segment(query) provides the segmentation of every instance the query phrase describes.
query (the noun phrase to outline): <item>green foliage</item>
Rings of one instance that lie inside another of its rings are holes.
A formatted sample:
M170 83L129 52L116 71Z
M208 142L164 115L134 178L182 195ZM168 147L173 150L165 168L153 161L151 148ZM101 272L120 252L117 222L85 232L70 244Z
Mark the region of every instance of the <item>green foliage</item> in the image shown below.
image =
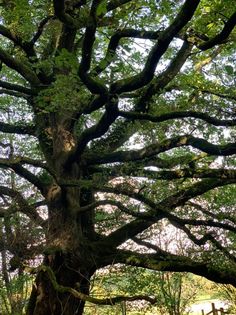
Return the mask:
M80 290L87 294L91 285L91 294L103 298L118 295L137 295L156 296L157 302L152 306L143 301L129 302L110 307L88 307L85 314L125 314L125 308L131 315L156 313L176 315L187 313L187 306L194 298L199 286L194 276L180 271L192 271L214 280L235 284L235 157L235 27L226 38L220 39L227 29L236 5L230 0L201 0L193 15L189 15L196 2L167 0L105 1L83 1L1 0L0 5L1 22L0 29L0 174L1 178L0 193L1 240L0 247L2 258L0 269L2 274L0 295L5 313L11 314L11 298L18 294L24 305L28 297L28 279L23 270L25 264L38 264L42 254L59 281L61 293L46 283L49 294L45 294L45 308L53 307L65 315L77 312L82 303L65 295L64 286ZM46 278L38 277L37 298L33 300L35 311L43 314L40 289ZM93 287L90 278L99 267L107 267L96 274ZM181 11L184 2L189 10ZM180 11L182 17L176 20Z
M96 11L98 17L101 16L105 15L107 12L106 5L106 1L102 1L99 5L97 9L97 13Z
M128 291L131 296L139 294L156 297L157 301L153 306L151 306L144 302L138 301L131 303L126 303L126 309L128 313L132 315L151 314L156 313L154 314L179 315L187 314L187 308L196 298L200 291L201 285L198 279L194 278L192 274L178 273L160 273L141 269L137 269L130 267L121 267L117 269L113 268L108 269L106 273L102 272L95 277L93 292L97 296L108 295L113 296L121 294L126 295ZM120 314L121 309L121 305L109 307L93 307L89 303L86 308L85 314L91 314L95 311L98 314Z
M4 5L2 15L6 22L6 24L13 33L14 34L23 38L23 40L28 40L32 34L32 29L33 25L32 20L30 14L30 5L28 1L26 0L20 1L22 0L15 0L11 1L6 1L5 7Z
M217 284L216 287L218 291L221 298L229 303L229 307L228 312L234 314L236 310L236 291L234 287L230 285L224 284Z
M21 273L23 274L18 274L12 277L10 281L6 286L3 279L0 277L0 309L2 315L21 315L25 314L25 309L27 305L32 284L32 276L27 274Z

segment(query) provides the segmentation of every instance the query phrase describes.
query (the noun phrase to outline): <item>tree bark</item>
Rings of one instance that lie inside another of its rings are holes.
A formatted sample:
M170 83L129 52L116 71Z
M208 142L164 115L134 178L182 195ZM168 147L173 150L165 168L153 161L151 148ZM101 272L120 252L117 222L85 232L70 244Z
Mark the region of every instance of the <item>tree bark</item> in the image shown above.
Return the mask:
M42 270L38 274L32 291L28 307L27 315L57 315L61 314L66 315L71 315L75 314L79 315L83 314L83 311L85 302L75 297L71 294L67 292L61 292L56 290L47 272ZM57 283L66 287L73 288L85 294L89 294L90 279L93 272L86 263L86 260L80 262L81 256L74 252L69 253L57 252L54 254L46 256L44 263L52 269L56 277Z
M53 272L55 277L56 283L67 288L71 288L88 295L89 293L90 279L95 270L95 265L88 246L90 242L88 238L91 226L84 224L84 214L73 213L70 208L65 207L65 201L59 200L49 208L49 231L47 237L47 243L43 265L50 268ZM33 288L29 304L27 315L57 315L62 314L64 315L83 314L83 311L85 302L75 297L65 289L64 291L56 288L54 283L47 271L39 269Z
M95 234L94 230L93 209L88 212L80 212L80 207L93 201L93 193L87 189L76 187L61 187L53 183L47 192L48 208L48 230L46 236L47 243L45 249L45 255L43 265L49 268L54 272L56 283L61 286L74 289L85 294L89 295L90 279L96 268L95 259L92 255L90 246ZM75 297L65 289L61 290L56 288L50 276L46 270L39 269L33 288L28 307L27 315L57 315L61 314L66 315L83 314L83 311L85 302ZM70 177L70 172L66 172L61 176Z

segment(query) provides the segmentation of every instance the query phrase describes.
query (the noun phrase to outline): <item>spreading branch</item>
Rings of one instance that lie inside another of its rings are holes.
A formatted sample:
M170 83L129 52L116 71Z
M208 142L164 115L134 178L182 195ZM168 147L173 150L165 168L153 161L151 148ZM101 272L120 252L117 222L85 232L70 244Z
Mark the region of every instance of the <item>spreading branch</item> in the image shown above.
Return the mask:
M22 195L22 194L14 189L4 186L0 186L0 195L3 196L7 196L11 197L13 201L14 201L19 205L15 208L14 209L14 205L10 206L8 210L3 211L5 210L2 209L1 213L3 217L4 216L10 214L14 212L19 211L27 215L34 222L39 225L43 227L45 226L46 222L45 220L40 217L36 210L33 206L28 204L28 203Z
M0 89L0 94L3 94L16 97L19 98L23 98L27 100L29 99L29 96L25 94L9 90L5 89Z
M0 80L0 87L1 87L7 90L11 91L15 91L23 94L24 95L28 95L30 96L35 94L33 90L17 84L15 84Z
M122 296L110 297L102 299L99 299L85 294L73 288L64 286L61 285L57 282L56 277L52 269L48 266L43 265L39 267L38 266L37 271L43 272L47 274L51 283L53 286L56 292L63 293L68 293L74 296L75 298L98 305L113 305L119 303L123 301L130 301L144 300L152 304L156 303L156 299L149 296L144 295L130 296ZM26 267L26 270L34 271L36 270L30 267Z
M92 4L89 18L90 22L86 28L86 29L83 42L82 51L82 56L78 72L79 76L82 81L91 92L92 93L99 94L103 94L107 95L108 93L106 86L98 80L92 77L88 72L90 69L92 59L93 47L95 40L95 36L97 25L97 10L98 6L101 1L93 1L93 4Z
M205 50L209 49L217 45L223 44L227 39L231 33L234 28L236 24L236 12L234 12L225 24L224 27L220 33L206 42L202 43L203 44L198 45L198 48L204 51Z
M65 24L70 28L72 29L76 28L76 24L77 24L75 19L69 14L65 12L65 1L63 0L59 1L55 0L53 1L55 16L57 16L60 21Z
M24 161L24 158L7 159L1 158L0 161L0 167L5 168L10 168L15 171L15 173L22 177L31 183L40 190L43 195L46 193L46 188L44 182L40 180L38 176L35 175L31 172L22 166L22 162L23 163L31 164L28 162L34 163L34 166L39 167L47 168L44 164L30 159Z
M186 204L194 208L202 213L207 216L215 219L220 221L225 220L231 221L234 224L236 224L236 218L229 214L230 213L225 213L221 212L218 214L214 212L210 211L206 209L201 205L199 203L193 202L192 203L191 201Z
M107 12L114 10L117 8L121 7L123 5L132 1L132 0L112 0L108 2L106 8Z
M166 30L161 33L157 42L153 47L148 56L147 60L143 69L139 74L127 79L120 80L115 83L111 85L111 90L115 93L120 94L126 92L132 91L142 87L148 84L153 79L157 64L163 55L167 50L172 40L180 31L191 19L200 1L194 1L186 0L182 8L170 26L166 28Z
M190 52L192 48L192 45L185 41L184 41L183 45L168 66L158 77L153 79L151 83L147 86L141 94L141 97L138 96L137 101L135 105L135 111L140 112L146 111L151 100L152 96L162 92L165 87L170 83L179 72L188 57ZM115 128L111 134L105 139L100 140L94 144L95 148L99 146L103 148L105 147L109 148L109 152L113 151L122 145L136 132L135 124L132 124L132 120L127 120L124 122L120 122ZM118 133L120 137L115 137Z
M90 211L94 209L103 205L115 206L117 208L122 212L135 217L146 218L148 217L139 212L136 212L125 206L122 202L116 201L112 199L102 199L104 200L99 200L86 206L82 207L80 207L79 212L85 212Z
M166 89L168 85L176 76L180 71L190 54L192 49L193 45L185 40L184 41L181 47L166 69L156 77L152 81L144 90L141 95L138 99L135 105L135 112L146 112L148 109L154 95L157 96L162 93L163 93L163 89Z
M236 119L226 120L228 119L218 119L214 117L209 116L207 113L203 113L194 111L186 111L168 112L168 113L157 116L135 112L131 112L119 111L120 116L130 120L143 120L153 122L161 122L169 120L188 118L195 118L200 119L210 124L217 126L235 126L236 124Z
M169 253L166 255L157 253L151 254L140 254L136 252L120 250L116 252L116 263L125 263L125 264L149 269L159 271L186 272L190 272L206 278L212 281L219 283L227 283L236 286L236 275L234 269L226 270L221 270L218 266L214 267L211 263L197 260L186 257L176 255ZM104 261L107 259L104 257Z
M222 169L204 168L187 168L175 170L163 170L159 171L155 170L147 170L143 168L147 166L145 163L142 165L136 165L138 166L132 165L116 166L113 168L105 168L99 169L99 172L102 172L111 178L122 175L124 178L125 176L140 177L138 178L144 177L151 180L169 180L189 178L207 178L230 179L236 179L236 170L232 169L228 169L220 168Z
M10 68L14 70L24 77L31 85L35 86L40 85L40 81L35 73L31 68L30 66L25 64L26 63L21 62L15 58L14 58L8 53L2 49L0 47L0 60Z
M125 162L143 160L150 157L155 156L163 152L165 152L174 148L185 146L190 146L194 148L198 149L210 155L224 156L228 156L236 154L236 143L230 143L223 145L219 145L213 144L204 139L195 137L191 135L184 135L164 140L160 143L152 144L139 150L122 151L118 151L113 153L109 153L102 155L102 153L100 157L88 157L87 161L88 165L93 164L101 164L117 162Z
M81 155L85 149L88 142L92 140L100 137L106 133L111 125L116 119L118 116L118 109L117 111L118 102L116 98L111 98L108 103L106 109L105 113L103 114L101 118L96 125L94 125L83 132L79 137L76 150L71 154L66 163L68 165L72 163L73 161L78 160Z
M116 51L122 38L131 38L148 39L157 40L160 35L160 31L150 31L131 29L123 29L116 31L112 36L109 42L109 43L105 57L101 60L97 66L93 69L91 73L94 75L98 75L99 74L110 65L113 60L115 55L116 55Z
M35 126L31 125L20 125L14 124L14 125L6 123L0 122L0 132L18 134L23 134L21 135L27 134L33 136L35 136Z
M45 18L39 23L38 28L31 40L30 43L30 45L34 46L35 44L38 40L42 34L44 29L46 25L50 20L54 18L54 16L48 16Z
M198 238L192 233L190 229L185 226L186 225L179 222L174 222L174 225L172 220L170 220L171 223L178 228L184 231L190 240L195 244L199 246L205 245L207 242L211 242L215 247L223 253L224 253L227 258L233 262L236 263L236 258L233 254L232 255L228 249L223 246L222 246L218 240L216 240L216 236L212 235L214 234L210 232L203 234L203 236L199 238ZM235 228L233 230L235 233Z
M133 237L142 232L149 227L160 220L164 218L169 218L173 215L169 212L177 207L185 205L187 201L197 196L199 196L212 189L226 185L236 182L236 180L206 179L194 184L188 188L181 190L174 194L167 197L159 203L156 203L143 195L139 193L132 190L128 190L121 187L102 187L98 189L98 191L117 194L121 194L129 197L145 204L150 210L144 214L146 214L146 220L144 219L138 218L130 222L113 232L108 235L104 241L104 242L109 244L115 247L118 246L127 240ZM173 221L175 219L177 218L172 217Z
M34 57L35 59L36 55L36 54L34 50L33 45L31 45L31 43L24 41L17 35L13 32L8 29L2 25L0 25L0 34L12 41L15 45L19 47L26 53L27 57L31 58Z
M3 158L0 158L0 164L3 166L13 167L16 165L20 165L27 164L36 167L41 168L47 170L48 173L52 175L54 175L52 170L50 169L46 163L41 160L38 160L27 157L15 156L16 157L10 156L12 157L7 159Z

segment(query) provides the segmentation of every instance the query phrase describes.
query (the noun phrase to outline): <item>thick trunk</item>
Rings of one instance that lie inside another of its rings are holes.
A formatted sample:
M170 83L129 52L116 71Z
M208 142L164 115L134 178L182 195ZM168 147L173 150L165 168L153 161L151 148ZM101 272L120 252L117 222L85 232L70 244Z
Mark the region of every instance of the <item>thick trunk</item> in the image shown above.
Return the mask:
M80 213L79 208L82 204L91 203L92 194L87 191L82 193L76 189L69 189L62 191L58 187L54 188L49 197L50 198L49 215L49 226L48 228L46 252L43 265L46 269L40 270L35 281L29 303L27 315L66 315L83 314L83 311L85 302L75 297L65 289L63 290L56 288L48 272L47 266L52 270L56 278L56 283L64 287L76 289L76 290L85 294L89 294L90 279L95 270L95 264L89 245L94 236L93 223L93 213Z
M83 311L85 302L80 300L67 292L62 292L59 290L55 290L52 279L50 277L47 271L40 271L37 276L33 288L28 307L27 315L72 315L76 314L78 315L83 314ZM55 274L57 283L66 287L73 288L83 293L88 294L89 292L90 280L92 273L92 269L87 265L91 265L85 260L80 262L81 257L76 252L72 253L66 253L59 252L49 255L45 258L45 265L50 266L54 273Z
M58 184L61 179L70 181L90 178L86 169L81 168L79 163L73 162L69 167L65 167L65 162L76 143L65 119L67 116L63 111L62 115L53 113L49 114L48 119L43 120L39 116L38 123L39 133L41 134L40 143L48 164L53 169L56 180L52 181L51 185L46 187L45 197L48 205L48 229L46 232L46 240L47 244L45 249L44 268L37 275L30 299L28 308L27 315L66 315L83 314L83 311L85 302L76 298L63 287L72 288L87 295L89 291L90 279L96 268L96 262L94 257L91 252L91 245L96 237L94 230L94 209L86 212L81 212L80 208L85 205L90 204L94 201L94 197L93 193L90 189L77 186L73 187ZM56 287L49 275L47 267L53 272L60 289Z

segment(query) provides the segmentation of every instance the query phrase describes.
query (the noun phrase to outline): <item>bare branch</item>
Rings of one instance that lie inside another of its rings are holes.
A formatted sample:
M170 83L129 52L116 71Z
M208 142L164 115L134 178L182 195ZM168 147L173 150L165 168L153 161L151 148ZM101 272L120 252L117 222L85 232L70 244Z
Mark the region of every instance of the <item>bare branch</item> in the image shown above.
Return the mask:
M132 240L133 241L139 245L147 247L149 249L151 249L155 251L156 253L161 254L168 255L168 252L163 250L158 246L151 243L143 240L137 237L133 237Z
M204 220L196 219L182 219L176 216L171 214L167 214L167 218L171 223L172 225L185 231L185 229L186 225L195 226L215 227L219 228L229 231L236 233L236 227L233 226L229 224L215 221L211 219ZM195 244L200 245L201 245L205 244L200 242L199 244L197 243Z
M236 224L236 218L232 216L228 213L227 212L223 213L222 211L218 214L214 212L210 211L206 209L201 205L195 202L188 202L187 205L190 205L188 206L193 207L200 211L204 214L211 217L216 219L220 221L225 220L230 221L235 224Z
M120 211L129 215L140 218L148 218L146 215L139 212L136 212L127 207L121 202L110 199L106 199L102 200L99 200L93 203L86 206L80 208L79 210L80 214L82 212L90 211L102 205L109 205L117 207Z
M236 95L232 94L230 94L218 92L212 89L203 89L196 87L196 89L200 90L202 93L215 95L221 98L227 99L231 100L236 101Z
M226 248L221 245L219 241L217 241L215 237L214 238L213 233L206 233L200 238L195 237L188 227L186 227L185 224L183 224L179 222L177 224L175 221L174 225L185 232L189 239L193 241L194 244L201 246L205 244L209 241L218 249L223 253L225 254L228 259L235 263L236 263L236 257L229 252ZM234 233L236 230L236 229L234 229ZM171 223L173 224L172 220Z

